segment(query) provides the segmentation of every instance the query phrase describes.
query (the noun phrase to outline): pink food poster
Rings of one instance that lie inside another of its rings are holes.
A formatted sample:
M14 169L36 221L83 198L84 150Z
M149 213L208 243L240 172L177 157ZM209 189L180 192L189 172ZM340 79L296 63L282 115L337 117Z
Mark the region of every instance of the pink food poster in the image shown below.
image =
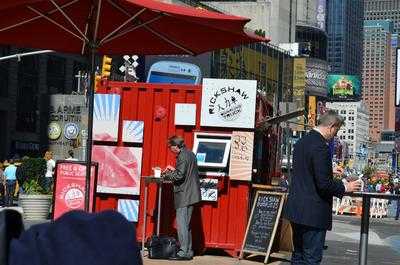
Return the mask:
M134 147L106 146L100 145L93 145L92 160L99 163L97 192L102 193L138 195L140 191L141 159L142 159L142 148Z
M114 94L95 94L94 101L94 106L93 129L93 139L96 141L103 141L116 142L118 137L118 127L120 107L120 95Z

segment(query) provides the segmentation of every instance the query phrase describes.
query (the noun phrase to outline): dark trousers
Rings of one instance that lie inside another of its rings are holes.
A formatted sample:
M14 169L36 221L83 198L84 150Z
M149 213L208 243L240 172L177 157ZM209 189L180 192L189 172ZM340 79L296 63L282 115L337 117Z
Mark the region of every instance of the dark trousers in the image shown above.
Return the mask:
M0 204L2 207L5 203L5 199L6 195L5 193L6 189L4 184L2 183L0 183L0 192L1 196L0 200Z
M400 200L397 200L397 207L395 219L398 220L400 215Z
M316 265L321 263L322 259L323 251L323 247L325 242L326 230L321 229L303 225L293 223L292 222L294 251L293 250L291 264L294 265Z
M192 242L192 237L190 225L190 222L193 211L193 205L176 209L177 230L178 234L178 238L180 245L180 250L177 254L180 256L189 257L193 257Z
M6 189L5 206L13 206L13 197L15 192L16 184L16 180L7 180L6 183Z

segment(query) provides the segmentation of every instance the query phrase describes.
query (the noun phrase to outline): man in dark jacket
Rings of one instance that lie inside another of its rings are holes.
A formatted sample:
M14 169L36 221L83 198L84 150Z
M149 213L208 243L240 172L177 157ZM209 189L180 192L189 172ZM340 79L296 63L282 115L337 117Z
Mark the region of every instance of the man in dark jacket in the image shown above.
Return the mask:
M343 118L333 111L328 111L319 119L319 125L308 133L297 142L294 149L293 160L293 171L285 213L286 218L291 222L293 230L293 236L294 250L292 256L292 264L305 264L309 265L320 264L322 257L323 248L325 239L326 231L331 229L332 225L332 206L333 196L342 197L346 191L351 192L359 190L361 185L359 181L349 182L344 182L333 179L332 163L327 142L335 137L340 128L344 122Z
M198 173L197 160L195 154L186 148L183 139L177 136L169 137L168 146L171 151L172 152L177 155L176 168L169 166L166 169L162 174L164 178L173 182L174 200L176 212L178 238L180 243L180 248L175 259L189 260L193 258L192 242L192 238L190 226L190 222L193 211L194 205L201 200L199 175Z

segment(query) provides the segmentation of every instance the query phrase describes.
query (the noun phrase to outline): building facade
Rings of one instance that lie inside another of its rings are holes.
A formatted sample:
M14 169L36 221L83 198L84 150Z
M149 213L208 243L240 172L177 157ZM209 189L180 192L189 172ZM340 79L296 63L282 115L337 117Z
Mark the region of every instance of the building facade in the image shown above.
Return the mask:
M363 29L363 13L364 4L363 0L353 0L349 1L335 0L330 0L328 3L327 25L328 41L328 46L327 59L331 67L331 73L339 74L356 75L360 76L362 67Z
M391 56L392 22L389 20L364 21L364 56L363 65L362 84L363 88L362 97L370 114L370 137L372 142L379 142L381 137L380 136L382 131L392 125L389 125L389 105L394 104L394 100L389 103L390 94L392 65L390 64Z
M271 39L271 44L275 44L293 42L295 33L296 11L295 1L291 0L282 0L278 1L274 0L264 0L248 1L245 0L241 1L201 1L201 2L225 13L246 17L252 20L245 26L253 30L260 30L265 33L265 36Z
M60 93L70 94L75 90L77 82L75 76L79 70L84 70L85 66L84 59L77 56L65 55L57 53L48 54L22 57L20 61L13 59L1 62L0 69L0 117L2 125L2 130L0 130L0 160L12 157L17 154L21 156L24 155L41 155L43 151L47 149L46 139L40 139L47 135L47 121L42 118L47 115L45 107L48 106L46 99L47 95ZM6 46L0 46L0 56L27 52L27 50Z
M393 33L400 33L400 1L396 0L364 0L364 20L383 20L390 19L393 23Z
M369 115L366 106L361 102L327 102L325 106L329 109L332 109L338 112L345 120L345 124L338 133L339 140L345 142L347 145L349 150L348 151L349 159L353 160L353 164L356 169L361 169L367 164L368 160L369 132Z

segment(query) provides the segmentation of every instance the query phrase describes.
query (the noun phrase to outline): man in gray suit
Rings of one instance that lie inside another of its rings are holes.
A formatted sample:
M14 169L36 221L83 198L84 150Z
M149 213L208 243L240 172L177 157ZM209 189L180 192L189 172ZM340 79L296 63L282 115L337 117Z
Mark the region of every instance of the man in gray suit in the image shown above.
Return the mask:
M187 260L193 259L192 238L190 224L191 217L193 212L194 204L198 203L201 199L200 188L200 184L196 157L194 153L187 149L182 138L178 136L173 136L168 139L168 146L171 151L172 152L177 155L176 168L169 166L164 170L162 175L164 179L173 181L174 201L176 212L178 238L180 243L180 249L177 254L178 255L172 259Z

